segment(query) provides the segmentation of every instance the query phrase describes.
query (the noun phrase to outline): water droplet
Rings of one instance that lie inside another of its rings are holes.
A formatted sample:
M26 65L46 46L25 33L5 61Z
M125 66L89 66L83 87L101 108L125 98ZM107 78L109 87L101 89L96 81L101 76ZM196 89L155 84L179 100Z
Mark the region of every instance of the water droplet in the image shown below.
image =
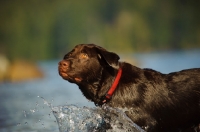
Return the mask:
M30 109L31 112L34 113L37 111L34 109Z
M21 126L21 123L18 123L17 126Z
M39 104L40 103L36 102L36 106L39 106Z
M50 118L51 118L51 114L48 114Z
M26 111L25 110L23 111L24 117L26 117Z

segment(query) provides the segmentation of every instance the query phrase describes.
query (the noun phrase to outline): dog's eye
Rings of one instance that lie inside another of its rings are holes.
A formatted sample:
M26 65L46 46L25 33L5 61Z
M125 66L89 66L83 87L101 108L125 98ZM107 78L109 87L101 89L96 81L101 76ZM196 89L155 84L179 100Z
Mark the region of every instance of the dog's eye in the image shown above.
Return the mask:
M69 58L72 54L73 53L69 53L65 55L63 59L65 59Z
M88 57L89 56L85 53L81 53L79 57L81 59L87 59Z

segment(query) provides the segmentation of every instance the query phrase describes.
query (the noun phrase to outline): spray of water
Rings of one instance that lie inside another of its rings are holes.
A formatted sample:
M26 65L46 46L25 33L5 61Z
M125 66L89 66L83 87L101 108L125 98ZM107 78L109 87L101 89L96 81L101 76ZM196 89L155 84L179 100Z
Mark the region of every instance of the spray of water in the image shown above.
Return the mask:
M129 132L144 132L144 130L142 129L130 120L121 110L113 108L106 106L105 105L103 109L101 108L96 108L80 107L73 105L64 105L66 106L62 106L52 107L53 113L57 120L60 132L114 132L118 131Z
M85 107L79 107L75 105L71 105L55 106L52 105L52 102L49 102L42 97L41 96L37 96L37 97L42 99L44 105L49 107L51 111L48 115L49 115L50 119L53 112L54 117L56 118L57 122L53 121L58 124L59 130L61 132L114 132L118 131L129 132L144 132L144 130L142 129L130 120L122 110L116 108L112 108L108 106L105 105L101 108L97 107L93 108ZM44 108L44 106L43 106L37 102L36 103L35 108L31 109L30 108L30 113L33 114L38 111L39 106ZM45 123L46 122L42 121L42 117L36 122L43 126L44 129L45 127ZM25 118L29 115L29 112L23 110L23 114ZM17 126L21 126L22 124L18 122ZM26 122L23 124L28 125L30 123Z

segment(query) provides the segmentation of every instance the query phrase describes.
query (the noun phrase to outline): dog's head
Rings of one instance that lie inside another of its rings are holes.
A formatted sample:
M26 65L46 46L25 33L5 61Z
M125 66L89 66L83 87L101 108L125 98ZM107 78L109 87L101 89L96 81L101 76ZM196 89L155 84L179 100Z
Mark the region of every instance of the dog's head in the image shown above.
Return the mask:
M63 60L59 62L58 71L59 71L59 75L64 79L69 81L70 82L74 83L89 82L92 80L97 79L103 68L109 68L118 69L119 67L119 56L116 54L112 52L109 52L103 48L99 46L92 44L80 44L76 46L75 47L75 48L64 56Z

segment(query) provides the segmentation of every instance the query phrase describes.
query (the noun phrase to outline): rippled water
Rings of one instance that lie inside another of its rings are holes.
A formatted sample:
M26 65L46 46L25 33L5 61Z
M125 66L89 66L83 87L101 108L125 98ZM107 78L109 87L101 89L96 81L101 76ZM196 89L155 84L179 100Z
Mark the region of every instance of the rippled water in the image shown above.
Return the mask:
M0 131L3 132L45 132L74 131L72 130L81 131L106 131L104 130L111 131L113 130L118 131L142 131L139 127L128 119L121 110L117 109L110 108L105 106L104 110L95 107L93 103L86 100L83 96L79 90L76 85L68 83L67 81L62 80L59 76L57 72L57 65L58 61L50 61L48 62L40 62L39 65L46 75L45 79L34 80L26 82L12 83L8 83L10 82L0 84ZM200 53L199 49L194 51L181 52L159 53L155 53L139 55L139 54L133 56L139 61L140 67L152 68L161 72L166 73L180 70L189 68L200 67ZM114 129L107 129L111 127Z

